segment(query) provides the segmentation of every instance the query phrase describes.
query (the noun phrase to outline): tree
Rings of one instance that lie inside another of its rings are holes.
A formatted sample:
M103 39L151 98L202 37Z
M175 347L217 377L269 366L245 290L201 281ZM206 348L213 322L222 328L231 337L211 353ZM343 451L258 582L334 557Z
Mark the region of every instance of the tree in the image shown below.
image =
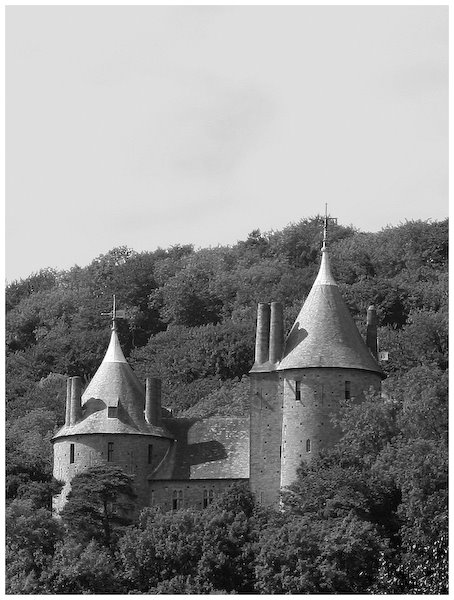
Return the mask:
M133 487L133 479L119 467L112 465L98 465L78 474L71 480L71 489L61 515L63 521L72 536L78 541L88 542L92 539L108 547L113 547L127 526L133 522L134 501L136 497Z
M55 429L55 416L53 412L42 409L34 409L24 416L6 423L6 492L7 502L17 498L28 499L32 501L36 508L44 507L50 509L52 494L57 492L61 486L52 476L52 451L51 438Z
M121 580L118 576L118 567L115 557L109 549L92 539L88 544L77 542L71 537L60 542L57 546L52 560L50 564L40 577L41 593L52 594L90 594L127 593L122 584Z
M17 499L10 503L6 510L6 592L13 594L22 594L43 593L39 580L42 574L50 566L57 543L62 539L63 533L60 523L52 517L51 512L44 508L37 508L30 499L22 500Z
M187 578L193 578L202 552L203 524L203 518L201 512L190 510L180 510L173 513L163 513L153 508L145 508L140 515L138 526L131 529L122 537L119 546L119 555L122 566L122 575L129 588L139 593L146 593L158 586L163 582L172 580L176 577L181 578L178 585L183 585Z

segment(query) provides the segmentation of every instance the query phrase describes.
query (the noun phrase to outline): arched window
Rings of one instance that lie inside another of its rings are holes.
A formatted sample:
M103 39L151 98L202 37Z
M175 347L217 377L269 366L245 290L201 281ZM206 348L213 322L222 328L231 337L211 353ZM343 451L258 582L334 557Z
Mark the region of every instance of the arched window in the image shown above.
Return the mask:
M312 440L308 439L306 441L306 452L311 452L311 441Z

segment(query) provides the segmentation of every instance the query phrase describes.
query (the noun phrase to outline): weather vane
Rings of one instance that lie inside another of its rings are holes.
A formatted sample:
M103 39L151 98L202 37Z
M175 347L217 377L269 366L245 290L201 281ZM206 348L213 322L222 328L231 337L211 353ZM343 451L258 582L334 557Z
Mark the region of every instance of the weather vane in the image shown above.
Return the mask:
M120 310L116 310L116 297L114 293L113 298L113 304L112 311L111 311L107 313L101 313L102 316L110 316L112 320L112 329L115 330L116 328L116 320L120 318L126 319L126 312L124 309Z

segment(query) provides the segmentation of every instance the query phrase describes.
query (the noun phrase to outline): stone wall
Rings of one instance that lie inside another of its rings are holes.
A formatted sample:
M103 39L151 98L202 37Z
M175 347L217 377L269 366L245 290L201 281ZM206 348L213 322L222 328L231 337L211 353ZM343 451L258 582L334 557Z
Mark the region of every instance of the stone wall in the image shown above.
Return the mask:
M331 423L331 417L338 412L340 401L346 397L346 381L350 397L355 403L364 400L364 392L370 389L379 390L381 385L381 377L376 373L351 369L339 369L326 368L298 369L284 372L284 380L282 431L281 487L287 486L296 479L297 470L302 461L310 462L322 448L328 448L338 442L341 432ZM299 400L297 396L296 382L299 382Z
M271 373L251 373L250 418L250 487L258 502L267 505L275 504L279 501L281 457L281 437L283 392L283 378L276 372Z
M235 482L247 481L247 479L204 479L200 480L150 480L148 483L149 488L148 501L149 506L160 506L164 511L172 510L176 508L187 508L191 507L197 509L205 508L205 505L212 501L228 488Z
M53 510L58 513L63 507L66 501L66 497L70 489L70 482L75 475L93 466L108 462L108 444L113 442L112 453L110 463L120 466L127 473L134 476L135 490L138 495L137 503L138 507L147 505L148 499L148 489L147 478L156 468L166 454L172 441L166 438L143 435L111 434L86 434L57 438L54 443L54 477L66 483L60 494L53 499ZM74 462L70 463L71 444L74 444ZM152 445L151 463L148 462L149 445Z

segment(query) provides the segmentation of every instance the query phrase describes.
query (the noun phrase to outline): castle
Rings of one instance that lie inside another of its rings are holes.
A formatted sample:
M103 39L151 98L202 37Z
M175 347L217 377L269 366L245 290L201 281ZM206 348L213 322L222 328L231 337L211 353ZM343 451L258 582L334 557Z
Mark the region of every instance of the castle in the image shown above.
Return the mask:
M331 421L343 398L360 402L368 390L380 390L383 372L377 361L377 326L374 306L368 308L366 342L361 336L350 314L331 271L326 241L327 217L320 268L309 294L288 336L284 336L283 306L278 302L258 304L255 358L250 374L250 418L212 417L205 419L176 419L161 404L161 381L148 377L144 387L125 359L117 336L115 306L112 312L112 330L110 343L101 365L83 393L81 377L68 378L65 423L54 437L54 477L64 482L64 488L53 500L54 511L58 513L65 503L72 477L83 470L100 463L109 462L120 466L134 477L138 507L155 505L167 510L189 507L203 508L235 481L249 481L250 488L259 503L275 506L279 501L280 491L295 480L298 467L302 461L310 461L323 448L327 448L338 440L340 434Z

